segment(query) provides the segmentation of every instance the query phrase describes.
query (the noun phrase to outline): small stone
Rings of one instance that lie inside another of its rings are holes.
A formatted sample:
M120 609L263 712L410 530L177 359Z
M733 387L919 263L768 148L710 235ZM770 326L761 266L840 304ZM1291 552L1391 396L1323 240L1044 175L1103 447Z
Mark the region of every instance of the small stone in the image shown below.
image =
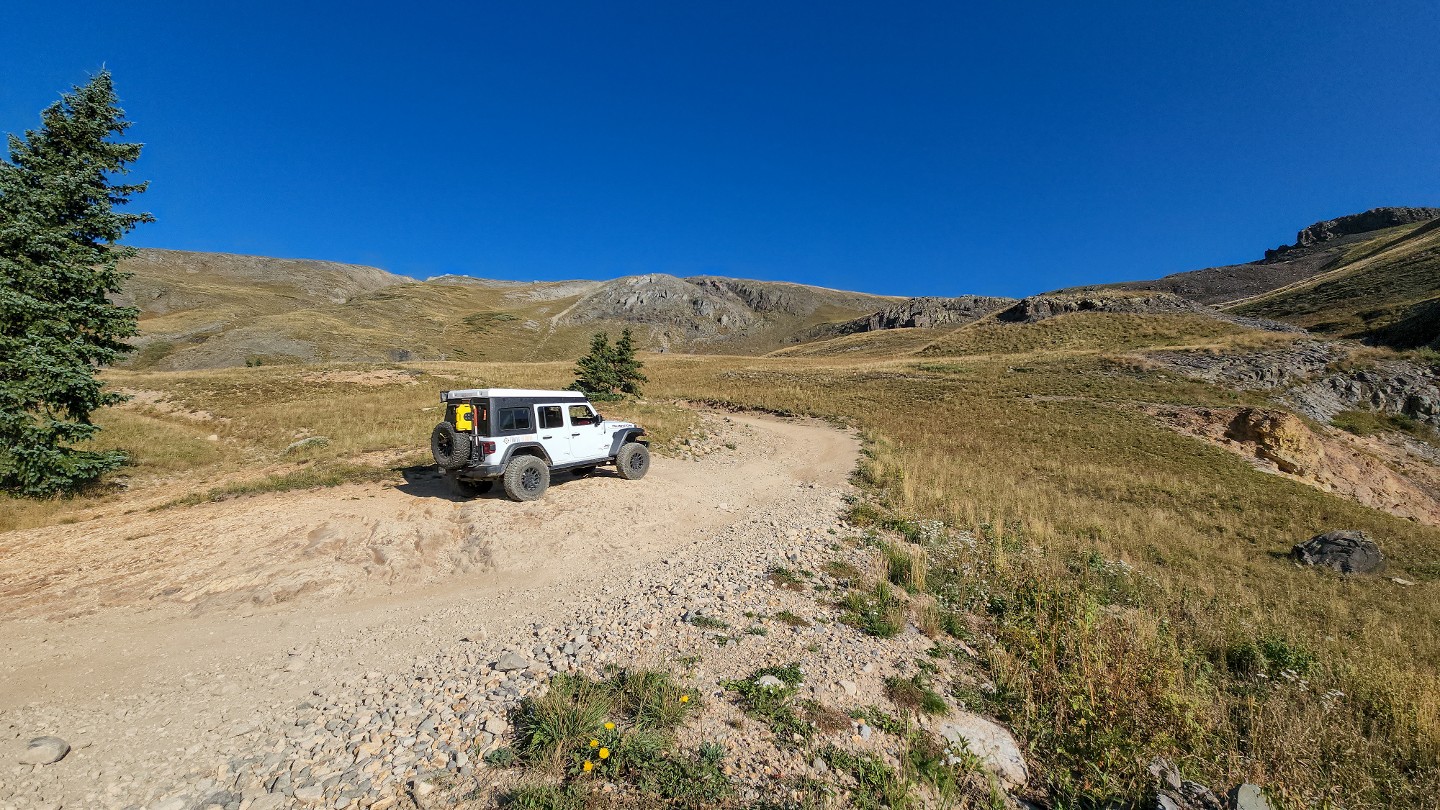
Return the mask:
M502 672L511 672L523 670L530 666L530 662L517 654L512 652L508 652L501 656L494 668Z
M320 803L324 797L324 791L321 785L308 785L294 789L294 798L298 801L313 804Z
M42 736L31 739L26 749L20 756L19 761L24 764L35 765L47 765L55 763L64 758L70 752L70 745L63 739L53 736Z
M1243 783L1236 788L1232 797L1235 810L1273 810L1272 805L1264 795L1260 786L1250 783Z
M281 810L284 806L286 797L280 793L265 793L253 798L248 806L248 810Z
M484 731L494 735L502 735L508 728L507 722L498 717L492 717L487 719L483 727Z
M414 787L414 791L417 796L426 796L435 790L435 786L431 783L426 781L416 781Z
M838 686L849 696L855 696L858 691L858 686L854 681L848 680L838 680Z
M756 680L756 685L763 688L772 688L776 689L783 688L785 684L778 677L768 674L762 676Z

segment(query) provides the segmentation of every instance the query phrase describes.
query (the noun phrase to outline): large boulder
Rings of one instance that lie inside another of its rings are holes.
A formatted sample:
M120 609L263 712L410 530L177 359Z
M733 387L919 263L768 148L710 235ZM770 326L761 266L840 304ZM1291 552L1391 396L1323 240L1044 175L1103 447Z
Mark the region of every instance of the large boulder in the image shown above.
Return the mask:
M1309 540L1292 547L1292 558L1304 565L1327 566L1343 573L1376 573L1385 570L1386 562L1377 544L1361 531L1345 530L1333 530L1314 536Z

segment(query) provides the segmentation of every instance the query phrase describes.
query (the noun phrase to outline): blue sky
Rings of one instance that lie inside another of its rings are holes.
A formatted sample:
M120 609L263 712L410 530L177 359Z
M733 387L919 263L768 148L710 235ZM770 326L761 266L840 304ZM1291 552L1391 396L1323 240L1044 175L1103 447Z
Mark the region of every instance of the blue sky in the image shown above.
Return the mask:
M148 144L136 174L153 182L142 203L159 221L133 233L132 245L355 261L419 277L449 272L512 279L604 278L646 272L731 275L906 295L1026 294L1061 286L1138 278L1256 258L1312 221L1383 205L1440 205L1440 5L1434 2L944 3L612 2L582 3L33 3L8 8L0 40L0 132L33 128L43 107L103 64L113 71L136 138Z

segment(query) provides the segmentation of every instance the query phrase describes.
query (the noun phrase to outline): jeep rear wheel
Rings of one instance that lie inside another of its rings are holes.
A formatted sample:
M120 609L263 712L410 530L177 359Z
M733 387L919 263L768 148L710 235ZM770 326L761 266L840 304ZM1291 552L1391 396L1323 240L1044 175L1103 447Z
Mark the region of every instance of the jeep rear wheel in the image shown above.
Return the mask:
M550 484L550 473L548 465L542 459L529 455L514 457L506 467L503 479L503 487L507 497L515 501L532 501L542 497Z
M650 455L647 447L637 442L632 442L624 445L616 456L616 466L620 476L628 480L637 480L644 477L650 467Z
M474 498L489 492L492 488L494 482L490 480L469 481L452 476L447 476L447 480L451 490L455 495L465 498Z

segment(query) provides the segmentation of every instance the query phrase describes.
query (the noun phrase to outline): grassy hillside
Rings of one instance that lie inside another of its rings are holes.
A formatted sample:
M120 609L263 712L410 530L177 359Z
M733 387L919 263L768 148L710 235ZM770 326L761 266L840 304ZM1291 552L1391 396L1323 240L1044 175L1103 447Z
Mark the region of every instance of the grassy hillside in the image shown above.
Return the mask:
M578 357L593 331L617 332L626 325L634 328L642 345L677 351L763 353L791 344L795 337L821 324L852 319L890 304L891 298L783 283L711 278L682 279L657 275L602 281L520 283L449 277L420 282L368 267L322 262L145 249L123 268L134 274L119 301L140 307L142 335L128 367L174 370L308 362L437 360L542 361Z
M1240 314L1288 321L1321 333L1369 340L1398 347L1412 347L1433 344L1440 338L1440 318L1434 317L1440 307L1440 219L1432 222L1380 231L1373 238L1348 246L1328 269L1312 278L1240 303L1233 310Z

